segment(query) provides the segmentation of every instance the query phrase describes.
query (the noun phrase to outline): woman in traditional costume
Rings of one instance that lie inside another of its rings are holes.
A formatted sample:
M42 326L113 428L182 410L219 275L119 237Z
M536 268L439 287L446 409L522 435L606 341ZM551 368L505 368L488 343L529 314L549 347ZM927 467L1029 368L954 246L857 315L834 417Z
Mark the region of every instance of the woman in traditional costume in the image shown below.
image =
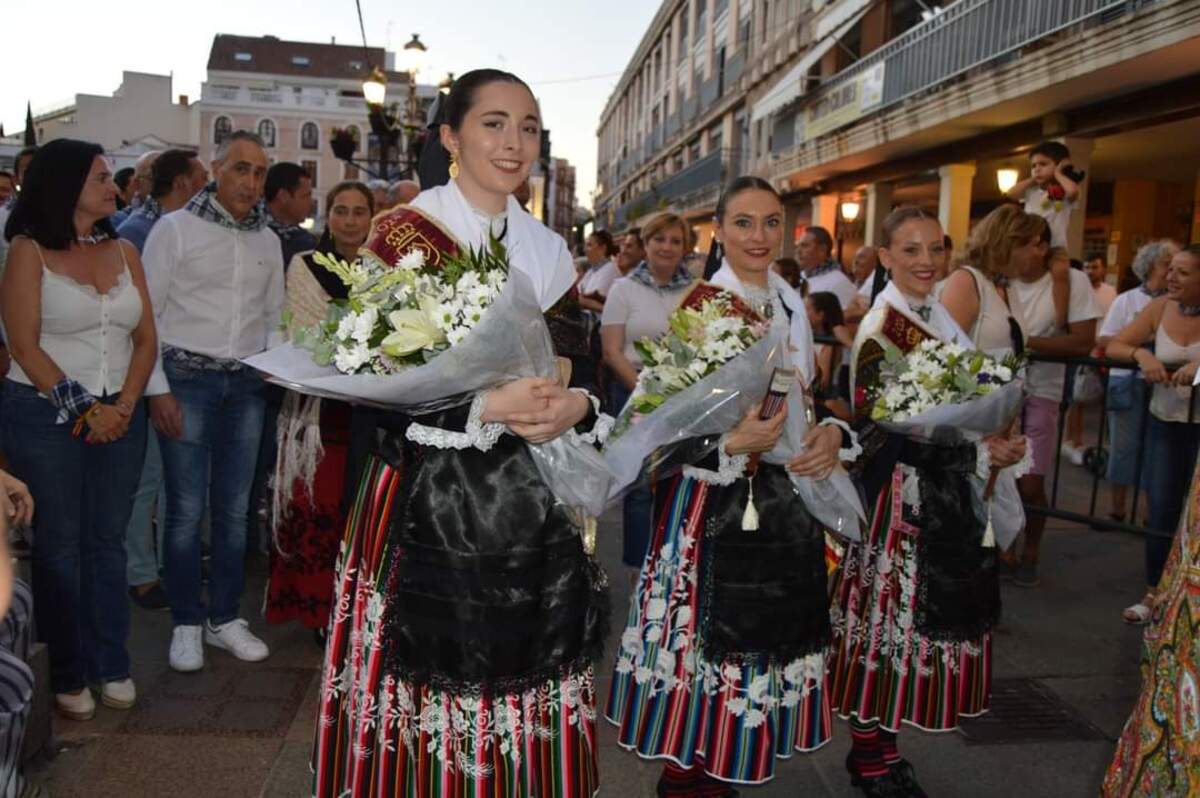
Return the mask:
M584 550L578 522L548 489L526 444L554 440L569 430L584 437L595 434L596 400L553 379L523 378L463 399L457 407L423 415L383 414L378 447L364 469L340 556L334 610L325 659L314 760L317 796L464 796L586 798L598 791L592 663L603 647L604 596L599 573ZM478 70L459 77L446 100L441 142L451 155L450 183L423 191L413 202L377 219L364 255L392 264L416 248L434 268L466 247L480 249L493 237L505 245L511 268L529 278L542 310L549 309L574 282L574 266L563 240L523 210L511 194L525 180L540 151L540 112L528 86L505 71Z
M807 429L805 451L784 466L761 462L754 471L750 456L772 451L784 430L787 411L762 421L757 403L737 426L721 438L716 452L661 485L655 499L652 543L643 564L619 650L606 715L619 729L619 744L643 758L666 762L658 787L659 796L726 796L736 794L735 784L757 785L773 779L776 760L821 747L830 737L831 717L825 687L825 659L830 636L823 529L798 495L789 475L824 479L850 453L851 432L823 423ZM738 296L762 316L789 330L788 365L798 373L794 391L808 390L815 374L811 336L804 301L771 267L784 233L784 213L778 194L761 178L738 178L726 191L716 209L717 236L726 254L711 283ZM760 520L752 532L742 528L748 502L752 502Z
M281 410L277 433L279 451L273 480L271 518L274 531L264 616L270 624L295 620L316 632L321 642L328 623L334 583L334 569L347 511L346 493L357 486L357 474L348 465L352 407L346 403L288 392ZM347 299L347 286L315 259L318 254L354 263L368 235L375 206L370 188L359 182L347 181L334 186L327 195L325 213L328 224L314 251L295 255L288 271L286 314L290 334L325 320L330 301Z
M1200 610L1197 605L1200 594L1200 469L1194 469L1191 487L1157 592L1153 617L1145 631L1141 667L1143 684L1135 706L1125 725L1103 783L1103 798L1158 798L1162 796L1192 796L1200 792Z
M880 257L892 278L860 325L853 352L855 413L862 421L859 432L864 450L861 479L873 518L862 543L848 545L832 587L834 642L831 660L832 702L838 713L851 721L852 747L846 765L853 783L865 796L924 796L910 764L899 755L895 739L902 722L930 731L952 730L961 718L986 712L991 676L991 632L1001 612L995 547L985 545L985 524L975 509L971 475L988 479L991 466L1005 467L1023 460L1024 438L992 436L979 444L936 445L890 432L868 421L867 388L876 381L883 351L892 346L906 352L924 339L938 339L974 349L974 343L934 296L938 263L944 255L943 231L936 219L920 208L895 209L884 222Z

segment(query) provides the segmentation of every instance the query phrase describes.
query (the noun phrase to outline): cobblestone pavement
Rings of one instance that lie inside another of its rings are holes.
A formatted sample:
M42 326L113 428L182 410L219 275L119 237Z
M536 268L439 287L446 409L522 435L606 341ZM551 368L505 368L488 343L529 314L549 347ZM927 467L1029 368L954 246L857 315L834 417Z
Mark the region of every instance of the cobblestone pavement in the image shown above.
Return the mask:
M900 743L931 797L1094 796L1140 682L1137 671L1140 632L1121 623L1120 609L1141 595L1142 547L1138 538L1052 522L1043 548L1042 587L1032 590L1004 587L1005 613L994 642L996 685L1012 690L1012 711L980 722L973 741L958 733L935 735L906 731ZM140 698L137 708L124 713L100 706L93 722L77 723L55 718L54 756L41 758L32 774L57 798L127 796L303 796L308 794L308 757L315 712L319 652L310 633L294 626L271 628L256 619L251 626L271 644L272 656L262 664L239 663L223 652L207 649L207 668L197 675L174 674L166 665L170 615L134 608L131 650ZM848 746L848 731L839 721L833 742L822 751L781 763L775 783L741 791L748 798L795 796L852 796L842 765ZM612 729L606 723L601 730L602 796L652 796L659 768L617 749ZM633 573L619 564L620 513L610 513L601 525L601 554L611 576L615 611L610 656L621 628ZM1072 507L1087 507L1083 471L1068 465L1062 488ZM262 596L264 562L255 557L243 611L254 619ZM1023 698L1041 698L1040 707L1071 721L1066 736L1060 723L1046 730ZM597 669L606 691L610 658Z

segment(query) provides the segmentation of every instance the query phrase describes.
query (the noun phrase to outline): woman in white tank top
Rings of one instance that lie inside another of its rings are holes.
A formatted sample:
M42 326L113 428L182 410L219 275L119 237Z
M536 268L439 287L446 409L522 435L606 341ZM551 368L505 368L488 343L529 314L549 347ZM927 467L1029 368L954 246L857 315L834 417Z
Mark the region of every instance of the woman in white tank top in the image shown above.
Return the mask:
M29 166L23 189L4 230L11 247L0 293L6 335L13 362L5 383L1 442L15 474L28 483L36 504L32 558L35 613L39 638L48 644L52 685L59 713L78 721L92 718L96 707L88 685L98 685L102 702L113 708L128 709L137 700L125 644L129 626L124 539L145 451L146 420L140 399L157 356L157 344L144 273L136 249L116 239L108 218L115 210L116 187L100 146L72 140L55 140L42 148Z
M1134 359L1153 388L1143 461L1142 484L1149 498L1149 527L1174 535L1200 447L1200 405L1196 405L1192 386L1200 363L1200 245L1193 244L1173 256L1167 278L1167 296L1155 299L1107 345L1107 354L1111 359ZM1163 536L1145 537L1146 570L1148 591L1140 604L1127 608L1127 613L1148 617L1155 601L1154 592L1160 580L1174 539ZM1155 341L1155 352L1142 346L1151 336Z

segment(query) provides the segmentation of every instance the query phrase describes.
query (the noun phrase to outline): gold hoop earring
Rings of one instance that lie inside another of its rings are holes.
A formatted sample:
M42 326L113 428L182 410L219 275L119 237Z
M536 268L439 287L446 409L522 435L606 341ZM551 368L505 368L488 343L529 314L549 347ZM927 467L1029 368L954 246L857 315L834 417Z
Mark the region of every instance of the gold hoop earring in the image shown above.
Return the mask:
M448 171L450 179L457 179L460 171L457 156L451 153Z

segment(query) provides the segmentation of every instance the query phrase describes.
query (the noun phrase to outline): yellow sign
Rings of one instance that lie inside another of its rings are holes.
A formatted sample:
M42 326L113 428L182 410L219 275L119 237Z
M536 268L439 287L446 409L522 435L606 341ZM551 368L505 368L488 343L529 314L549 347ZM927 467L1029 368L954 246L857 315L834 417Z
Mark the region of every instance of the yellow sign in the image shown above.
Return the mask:
M881 61L824 95L807 107L805 114L804 139L811 140L857 119L882 103L885 63Z

